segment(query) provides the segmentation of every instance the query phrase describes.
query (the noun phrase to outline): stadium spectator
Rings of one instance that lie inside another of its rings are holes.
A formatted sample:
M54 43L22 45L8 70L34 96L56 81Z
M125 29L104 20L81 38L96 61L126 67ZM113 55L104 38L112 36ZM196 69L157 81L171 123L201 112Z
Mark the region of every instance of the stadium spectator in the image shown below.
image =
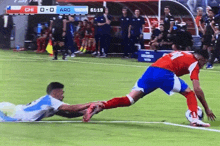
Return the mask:
M74 37L76 32L75 21L74 16L69 15L68 17L69 21L70 22L67 22L66 30L65 45L66 49L71 51L71 55L69 56L74 57L75 57L74 51L75 53L76 49L75 47Z
M79 31L83 26L83 22L82 21L78 21L78 24L76 28L76 31Z
M92 35L92 29L91 24L92 23L88 22L85 24L87 25L84 30L85 30L84 33L85 31L84 38L83 37L82 41L81 50L80 48L81 53L90 53L90 47L88 48L89 43L89 39Z
M163 21L164 25L164 32L167 33L172 33L173 28L174 24L174 18L171 14L170 11L170 7L169 6L165 6L164 10L165 16Z
M98 56L100 55L99 47L101 43L100 44L101 36L101 29L99 25L98 27L99 15L98 13L97 13L94 18L94 24L93 22L94 26L94 30L95 44L95 52L91 54L93 55L96 56Z
M167 50L171 49L171 45L174 43L167 37L167 33L164 30L164 25L162 24L158 27L160 28L158 32L158 30L153 32L155 33L153 37L154 38L151 42L150 40L151 48L151 49L156 50L154 51L159 50Z
M80 51L80 49L82 41L82 35L80 35L82 30L83 30L83 25L82 21L78 21L78 24L76 28L76 33L74 39L75 44L76 42L77 48L78 52L77 50L75 53L79 53Z
M88 21L86 18L85 21L84 19L82 24L84 25L81 25L80 29L78 31L79 34L81 39L81 46L79 51L81 51L78 53L86 53L87 39L88 35L86 29L87 31L87 27Z
M198 7L197 10L197 17L196 15L195 20L199 33L200 37L204 36L203 35L203 34L200 27L200 21L202 17L203 13L203 8L202 7Z
M204 29L205 25L204 25L208 18L208 14L209 10L213 9L209 6L207 6L206 9L206 14L203 15L200 20L199 27L200 25L200 30L203 34L204 36L205 34L205 27Z
M135 54L135 53L137 50L135 46L135 44L139 43L140 44L142 49L144 48L143 35L145 25L145 21L143 17L140 16L140 10L138 9L136 9L134 13L136 14L131 18L131 20L129 26L128 34L128 38L130 38L131 44L131 49L132 57L136 57Z
M91 33L90 31L90 33L88 41L88 53L92 53L95 52L96 48L95 50L96 45L95 38L95 30L94 26L95 28L94 23L94 19L91 19L89 23Z
M0 122L24 121L28 122L39 121L43 119L43 118L50 117L56 115L64 117L71 118L82 116L90 105L90 103L84 104L70 105L63 102L64 96L63 97L64 91L63 92L64 85L58 82L51 82L47 87L46 91L47 93L48 94L28 104L24 105L19 105L15 106L14 104L7 102L1 102L0 105ZM96 105L101 105L103 104L97 102Z
M219 9L217 13L218 14L216 14L214 19L216 24L220 25L220 6L219 4Z
M206 16L208 16L205 22L204 36L203 39L203 48L204 50L208 50L209 54L210 57L211 55L211 51L213 47L212 38L212 37L214 34L214 32L211 26L211 23L214 19L214 13L212 9L208 11L208 15Z
M66 60L66 55L67 51L64 45L66 44L64 44L66 32L66 18L64 16L60 15L56 17L55 18L54 16L52 20L51 19L52 30L53 44L54 56L53 60L57 60L58 54L58 50L61 50L62 54L62 59L65 60Z
M98 25L100 29L101 33L100 48L101 48L100 51L100 57L104 58L107 57L110 44L111 40L111 25L112 17L113 16L109 15L109 9L106 7L104 11L104 14L103 15L99 17L98 24ZM104 52L102 50L103 48Z
M11 36L11 32L13 28L13 19L11 15L7 15L4 9L4 14L2 15L0 15L0 48L11 48L10 42L11 42L10 40Z
M192 47L193 43L193 39L191 34L188 30L187 32L187 24L185 22L181 22L181 23L177 25L177 29L175 35L174 34L172 41L173 39L173 43L172 48L173 50L177 50L190 51Z
M122 57L127 58L128 58L128 54L130 50L129 51L129 46L128 31L129 25L131 18L128 16L127 11L127 7L123 7L122 10L122 15L120 19L121 32L122 40L121 45L124 52L124 56Z
M149 44L150 46L154 41L155 43L155 40L159 35L161 33L160 29L156 28L156 24L157 26L156 22L154 25L153 23L151 29L152 33Z
M37 38L37 50L34 52L38 53L42 53L46 51L46 44L49 37L49 35L50 31L48 27L46 27L43 23L42 26L41 32L39 38Z
M211 24L212 28L214 32L214 35L212 40L214 45L214 49L212 50L211 51L211 58L209 62L208 63L206 68L209 69L213 69L214 60L217 59L220 64L220 28L217 22L216 25L214 21L212 21Z
M130 93L125 96L121 97L117 97L107 101L103 101L103 106L99 106L91 104L89 108L87 109L86 113L83 117L84 122L88 122L93 115L105 109L110 109L120 107L126 107L130 106L136 102L140 99L159 88L169 95L171 95L176 92L186 97L187 104L192 116L192 120L190 120L190 126L196 126L209 127L210 125L209 123L205 123L199 119L197 112L198 105L197 104L197 97L205 109L208 119L215 120L216 117L210 109L205 99L204 94L200 86L199 77L199 70L205 65L207 61L209 56L207 51L202 49L192 54L185 52L180 51L176 51L166 55L162 57L150 66L136 83L132 89ZM190 89L188 85L181 79L178 77L184 75L190 73L190 78L192 81L194 91Z

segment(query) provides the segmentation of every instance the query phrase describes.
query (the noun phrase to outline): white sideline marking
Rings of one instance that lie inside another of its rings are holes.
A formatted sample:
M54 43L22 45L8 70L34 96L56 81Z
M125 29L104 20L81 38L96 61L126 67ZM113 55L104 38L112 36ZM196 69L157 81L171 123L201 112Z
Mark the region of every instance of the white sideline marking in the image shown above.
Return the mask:
M176 123L163 122L163 124L168 125L180 127L183 127L192 129L196 129L208 131L216 132L220 132L220 130L207 128L203 127L195 127L187 125L175 124Z
M204 130L204 131L219 132L220 134L220 130L207 128L203 127L195 127L187 125L175 124L176 123L162 122L152 122L136 121L91 121L88 123L129 123L144 124L162 124L171 126L182 127L191 129ZM18 123L82 123L82 121L40 121L28 122L24 122L20 121L22 122L15 122Z

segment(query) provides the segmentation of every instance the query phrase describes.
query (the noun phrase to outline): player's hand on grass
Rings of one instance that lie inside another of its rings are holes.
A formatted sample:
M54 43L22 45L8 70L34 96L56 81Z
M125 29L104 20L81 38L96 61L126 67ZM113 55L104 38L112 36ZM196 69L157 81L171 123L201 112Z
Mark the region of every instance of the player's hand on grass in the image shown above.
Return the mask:
M215 121L215 119L216 117L210 109L206 109L208 110L205 110L206 114L207 114L208 120Z
M94 102L94 103L96 107L96 114L97 114L102 111L103 111L104 103L100 101L96 102Z

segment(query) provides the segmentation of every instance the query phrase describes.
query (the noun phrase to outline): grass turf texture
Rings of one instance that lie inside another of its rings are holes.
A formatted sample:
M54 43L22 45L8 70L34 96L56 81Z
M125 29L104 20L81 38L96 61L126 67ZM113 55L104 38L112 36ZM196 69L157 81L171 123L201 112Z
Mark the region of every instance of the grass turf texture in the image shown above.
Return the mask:
M105 100L126 95L137 80L143 73L150 64L138 62L132 59L124 60L120 58L107 58L103 59L99 58L83 57L69 58L69 61L51 61L52 58L44 54L35 54L31 52L14 52L6 50L0 50L0 102L7 101L16 104L26 104L46 94L46 86L52 81L57 81L62 82L65 86L65 95L64 102L72 104L78 104L92 101ZM139 146L146 145L161 146L204 145L219 145L219 133L214 132L177 127L161 124L116 123L0 123L0 145L23 145L43 145L48 146L63 145L72 145L76 146L80 145L103 146L128 146L132 145ZM178 94L171 96L167 95L159 89L154 92L146 96L131 107L106 110L93 117L92 121L139 121L158 122L165 121L173 123L187 125L189 124L185 117L185 112L187 108L185 97ZM211 123L211 128L220 130L219 88L220 80L220 64L215 64L213 70L201 70L200 75L201 86L205 93L207 102L217 117L216 121ZM42 120L50 121L65 120L79 121L83 118L68 119L56 116ZM188 74L182 77L190 87L193 87ZM206 115L204 121L208 122Z

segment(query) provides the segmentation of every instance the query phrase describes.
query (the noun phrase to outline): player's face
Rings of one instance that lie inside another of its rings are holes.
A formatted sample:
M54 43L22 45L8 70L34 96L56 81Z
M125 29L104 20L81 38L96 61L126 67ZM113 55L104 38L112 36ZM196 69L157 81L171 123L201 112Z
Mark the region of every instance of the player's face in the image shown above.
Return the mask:
M135 10L135 14L138 18L140 14L140 11L139 10Z
M206 7L206 11L207 15L210 9L210 7Z
M197 13L199 16L202 16L203 12L203 10L198 10Z
M56 89L55 94L56 97L55 98L61 101L63 100L64 96L64 94L63 96L64 92L63 89Z
M164 8L164 11L165 15L168 15L170 12L169 8Z
M164 31L164 28L161 24L159 27L160 31Z
M109 12L108 8L105 8L105 14L108 14Z
M122 13L125 14L127 14L127 9L122 9Z
M200 56L198 60L200 68L204 68L203 67L208 61L208 60L201 56Z
M212 18L214 15L215 14L211 11L209 11L208 14L208 16Z
M83 25L86 26L87 25L87 21L83 21Z
M74 18L71 16L69 16L69 21L74 21Z
M91 24L94 24L94 19L92 19L90 20Z
M214 27L216 32L219 32L219 26L216 26Z

